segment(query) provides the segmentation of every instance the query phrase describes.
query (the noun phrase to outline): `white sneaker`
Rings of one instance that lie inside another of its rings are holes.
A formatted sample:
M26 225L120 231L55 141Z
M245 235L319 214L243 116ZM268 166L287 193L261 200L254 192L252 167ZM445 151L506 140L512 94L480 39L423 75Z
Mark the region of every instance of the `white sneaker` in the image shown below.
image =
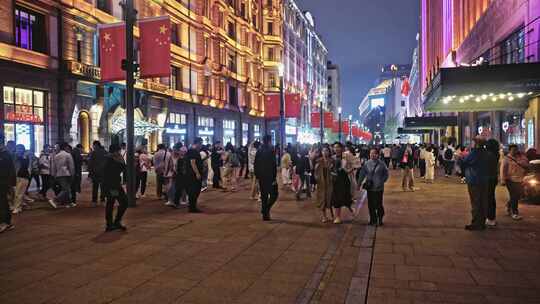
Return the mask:
M189 205L188 204L188 202L186 201L182 201L181 200L180 205L185 206Z
M340 218L336 217L333 222L335 224L341 224L342 222Z
M511 215L512 219L517 221L522 220L522 216L521 216L518 214L513 214Z
M487 219L486 222L486 226L491 227L492 227L492 228L497 226L497 224L496 220L491 220Z
M165 206L174 206L174 203L170 201L169 201L165 203Z
M12 214L17 214L22 212L23 211L22 208L18 207L14 209L13 208Z
M141 197L139 198L145 198L146 197L145 194L143 194L139 196Z
M57 208L57 204L51 199L49 199L48 202L51 206L51 207L55 209Z
M136 199L140 199L141 197L137 192L136 197Z
M207 190L209 188L207 187L203 187L201 190L201 192L203 192Z

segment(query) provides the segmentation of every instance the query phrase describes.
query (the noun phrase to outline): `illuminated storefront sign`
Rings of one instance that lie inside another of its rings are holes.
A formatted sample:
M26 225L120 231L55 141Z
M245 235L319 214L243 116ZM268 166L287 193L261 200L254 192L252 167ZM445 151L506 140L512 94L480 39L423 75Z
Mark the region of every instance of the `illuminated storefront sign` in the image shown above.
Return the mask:
M10 112L6 114L6 120L11 121L22 122L41 123L43 122L39 116L31 113L20 113Z
M293 126L287 125L286 125L285 129L285 133L289 135L296 135L297 133L297 128Z
M165 129L166 133L171 134L187 134L187 129L185 128L181 128L177 125L175 125L171 127L168 127Z

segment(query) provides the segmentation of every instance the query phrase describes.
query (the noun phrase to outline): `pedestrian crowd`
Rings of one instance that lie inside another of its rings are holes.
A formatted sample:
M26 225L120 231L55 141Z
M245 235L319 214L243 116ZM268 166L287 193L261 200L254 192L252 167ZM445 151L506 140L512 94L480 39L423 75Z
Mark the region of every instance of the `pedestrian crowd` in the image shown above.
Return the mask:
M260 202L262 218L266 221L271 220L271 210L278 198L280 180L282 191L292 192L298 201L315 195L314 203L319 208L322 222L343 223L342 209L346 209L353 218L358 215L360 203L366 199L369 211L369 225L382 226L384 217L383 196L390 169L401 170L401 186L403 191L417 191L415 180L415 169L419 170L419 178L429 185L435 182L436 168L443 168L446 179L456 174L460 182L467 184L471 204L472 222L464 228L471 230L479 230L496 226L496 205L495 190L498 183L507 187L510 199L507 203L507 212L515 220L521 219L517 205L523 195L523 180L529 169L529 160L537 158L536 152L521 153L516 145L510 145L506 156L497 140L476 137L469 147L455 146L451 142L443 146L399 144L381 146L355 145L350 142L329 144L275 146L267 134L262 142L256 141L247 146L236 147L230 143L223 145L218 141L211 145L204 145L201 138L196 138L189 147L179 143L170 148L160 144L152 156L144 144L135 149L134 162L136 199L145 198L149 172L155 171L156 195L167 206L173 208L187 207L189 212L200 213L198 198L211 185L216 191L233 192L238 190L239 179L249 179L250 199ZM73 147L66 143L60 143L52 147L46 145L38 157L13 141L8 141L5 146L0 144L0 208L1 215L0 232L14 229L10 216L29 208L35 199L47 202L51 208L71 208L77 206L77 196L81 191L84 159L81 144ZM107 150L99 141L95 141L86 161L88 176L92 183L91 206L105 205L106 231L127 230L121 221L129 205L125 190L127 161L125 144L111 144ZM27 193L33 180L38 189L33 199ZM114 217L114 206L117 202L118 208ZM50 190L54 196L47 196Z

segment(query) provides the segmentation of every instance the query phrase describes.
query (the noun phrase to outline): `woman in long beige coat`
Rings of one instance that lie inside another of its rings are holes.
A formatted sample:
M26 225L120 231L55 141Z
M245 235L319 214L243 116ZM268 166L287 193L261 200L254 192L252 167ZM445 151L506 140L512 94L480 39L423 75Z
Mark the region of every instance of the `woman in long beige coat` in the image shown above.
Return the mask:
M327 210L332 208L332 191L333 179L331 173L333 165L333 161L331 157L329 148L325 147L320 151L320 155L317 155L315 161L314 173L315 175L317 185L316 196L316 202L322 213L322 222L325 223L329 220L327 216Z

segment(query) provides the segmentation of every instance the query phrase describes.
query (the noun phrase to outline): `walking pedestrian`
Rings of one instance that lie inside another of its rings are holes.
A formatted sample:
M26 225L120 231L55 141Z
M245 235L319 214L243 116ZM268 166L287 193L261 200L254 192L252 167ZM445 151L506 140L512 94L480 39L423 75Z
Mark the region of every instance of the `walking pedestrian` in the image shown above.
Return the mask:
M421 178L425 178L426 172L426 157L427 151L425 145L422 144L419 149L419 166L420 176Z
M77 193L81 193L82 171L82 145L78 143L74 149L73 147L71 154L74 162L75 174L73 177L71 188L71 205L76 207L77 201Z
M127 196L122 185L122 175L124 175L126 170L126 164L123 157L120 152L121 150L117 144L112 144L109 148L109 153L105 159L105 167L107 171L104 175L103 184L107 198L105 212L106 227L105 231L108 232L116 230L124 231L128 229L121 223L128 206ZM113 222L113 211L115 202L118 202L118 206L116 215Z
M452 175L454 166L454 153L455 149L450 145L449 145L444 149L443 156L443 161L445 173L445 177L449 177Z
M389 145L385 145L384 149L383 150L383 155L384 161L387 167L387 169L390 165L392 151Z
M39 164L39 172L41 177L41 181L40 198L42 200L48 201L47 192L52 185L52 181L50 173L51 164L52 160L51 153L52 153L51 149L49 145L44 145L44 147L40 154L38 162Z
M520 220L523 218L519 215L518 204L523 195L523 191L522 182L528 168L528 162L526 157L519 150L517 145L513 144L509 146L509 154L504 158L502 166L502 174L501 178L503 182L503 185L506 185L510 198L506 206L507 213L515 220Z
M186 181L186 191L188 196L189 208L189 212L194 213L198 213L202 212L197 205L199 196L201 191L202 183L202 161L200 153L201 146L203 142L202 138L196 137L191 147L186 154L186 159L188 163L188 167Z
M333 161L331 158L329 147L324 147L321 151L317 151L314 156L314 174L317 181L316 196L316 204L321 212L321 220L324 224L329 221L327 214L327 210L330 210L331 215L333 214L332 209L332 194L333 178L331 173L333 168Z
M388 179L389 176L388 169L385 164L379 158L379 153L377 149L371 149L370 154L370 160L360 169L359 178L359 184L363 183L363 187L367 192L368 206L370 218L369 225L383 226L383 218L385 214L383 203L384 185Z
M201 192L207 191L208 187L208 178L209 170L208 161L210 157L210 153L208 150L207 146L203 145L201 147L200 153L202 161L203 166L202 175L202 187Z
M414 184L414 167L413 152L410 144L403 147L399 157L400 161L400 167L402 171L402 187L403 191L415 191Z
M434 182L436 161L435 157L433 153L433 149L432 147L428 147L424 152L424 157L425 177L425 182L428 183L432 183Z
M213 178L212 185L214 189L220 189L222 188L220 184L221 182L221 172L222 162L221 158L222 158L221 154L223 153L223 148L221 147L221 143L220 141L216 141L213 146L211 153L211 165L213 173Z
M40 173L39 166L39 160L34 154L32 151L26 151L26 157L28 158L29 162L29 172L30 172L27 185L25 191L25 200L31 202L35 201L27 195L29 195L29 190L33 179L35 182L38 193L41 187Z
M338 224L342 223L341 211L342 207L346 207L353 213L351 206L352 205L351 184L348 174L350 173L345 170L345 162L342 143L336 142L334 145L334 153L335 151L333 170L332 174L334 178L333 180L332 195L332 206L334 210L334 224Z
M3 145L3 140L0 140L0 168L2 168L0 172L0 233L2 233L14 229L11 219L12 217L8 197L8 193L16 186L17 182L17 175L15 169L14 161L9 150Z
M462 162L463 167L465 170L466 179L471 205L471 211L472 217L471 224L465 226L465 230L484 230L486 223L488 204L488 179L487 168L488 164L487 157L487 152L484 146L485 142L483 138L477 136L471 143L471 147L470 152L466 158Z
M173 207L178 208L182 205L187 203L184 198L187 188L187 184L188 162L185 156L187 149L183 147L181 143L177 143L179 144L175 147L175 151L173 156L174 162L174 179L172 182L172 186L174 189L174 193L170 193L169 196L172 200L171 202L166 205Z
M400 148L398 145L394 144L392 147L392 154L391 152L392 160L392 166L393 170L396 170L398 166L399 162L400 154Z
M59 204L65 207L70 207L72 203L71 196L71 188L72 180L75 175L75 167L74 163L73 158L70 153L71 152L70 147L67 143L61 143L59 147L59 152L55 156L52 163L53 164L51 173L54 177L55 181L59 186L59 191L54 200L49 200L49 204L55 209Z
M301 148L295 169L295 173L299 176L299 185L296 190L296 200L301 200L301 196L305 188L306 196L307 198L311 198L310 183L310 174L311 170L310 163L307 149Z
M161 198L167 199L167 195L163 190L164 185L166 185L166 176L165 178L166 165L170 163L171 154L167 148L164 144L159 144L157 147L158 151L155 154L153 160L154 165L154 169L156 176L156 194L158 199L163 199Z
M105 172L104 168L105 164L105 158L107 153L104 148L99 141L94 141L92 145L92 150L89 155L88 162L88 170L89 174L88 176L92 182L92 205L95 207L98 203L98 195L99 193L100 203L105 203L105 193L103 190L103 175Z
M16 144L15 157L16 182L14 203L12 207L12 212L15 214L19 213L23 211L24 197L29 181L30 174L29 169L30 164L28 158L26 154L25 146L21 144Z
M498 177L500 165L499 164L499 155L500 145L498 141L494 139L489 139L485 145L486 149L487 173L487 199L488 203L487 207L486 216L487 217L486 224L487 227L494 227L497 225L496 218L496 188L498 184Z
M136 162L135 166L136 170L136 198L144 198L147 185L147 181L148 173L151 168L151 161L145 146L141 145L136 149L135 158Z
M259 182L261 197L261 212L264 221L271 221L271 209L275 203L278 197L277 172L277 164L275 152L271 144L271 136L266 134L263 138L263 144L259 149L256 154L254 162L254 173Z
M289 148L286 148L281 159L281 171L282 185L284 188L292 186L291 173L292 164L292 160Z
M251 181L251 193L250 197L253 201L254 200L260 199L259 188L258 181L254 173L254 167L255 157L258 150L260 146L260 142L258 141L254 141L249 148L248 153L248 168L250 173Z

